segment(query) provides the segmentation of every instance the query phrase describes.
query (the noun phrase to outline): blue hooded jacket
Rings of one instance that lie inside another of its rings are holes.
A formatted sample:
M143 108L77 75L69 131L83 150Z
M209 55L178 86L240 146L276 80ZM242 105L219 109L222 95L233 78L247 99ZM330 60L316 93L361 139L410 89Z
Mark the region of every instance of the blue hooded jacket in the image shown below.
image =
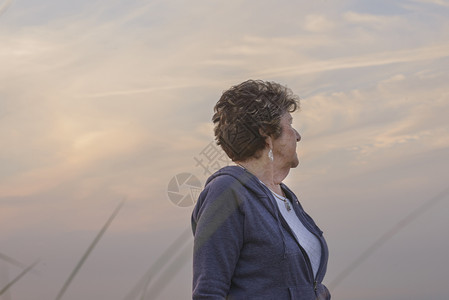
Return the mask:
M253 175L239 166L229 166L218 171L207 180L205 188L200 195L192 214L192 226L194 237L193 270L193 299L249 299L266 300L264 299L326 300L330 299L330 293L322 283L327 267L328 249L321 230L316 225L310 216L306 214L292 191L282 183L281 188L292 203L294 211L305 227L319 239L322 251L321 262L315 279L309 258L297 241L293 233L279 211L277 204L270 191Z

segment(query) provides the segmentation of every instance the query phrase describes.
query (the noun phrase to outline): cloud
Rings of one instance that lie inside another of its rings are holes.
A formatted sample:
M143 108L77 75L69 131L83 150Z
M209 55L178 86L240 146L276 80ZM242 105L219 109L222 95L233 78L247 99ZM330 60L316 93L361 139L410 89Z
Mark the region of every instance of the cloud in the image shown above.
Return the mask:
M0 152L11 151L16 147L29 147L29 152L41 153L46 151L47 163L42 166L29 165L15 175L4 178L0 186L0 193L1 197L32 195L57 186L63 182L68 181L79 176L82 172L94 167L105 161L114 161L117 157L131 153L142 141L146 141L148 137L137 129L112 126L108 129L99 130L94 128L81 129L77 120L72 120L64 118L55 122L53 131L47 132L48 136L41 136L48 141L52 139L52 145L42 144L40 139L33 140L30 136L25 136L28 141L6 147ZM24 159L18 155L17 160Z
M311 15L307 15L305 18L305 28L310 31L315 32L328 31L334 27L334 25L332 21L331 21L323 15L319 15L313 14Z
M344 56L325 60L312 56L306 52L337 42L325 36L316 37L302 34L278 36L269 34L264 36L256 29L223 40L208 28L201 28L189 37L183 36L184 29L176 29L177 24L185 22L193 15L198 15L202 10L192 9L187 12L178 11L161 3L129 9L116 20L95 24L90 13L84 18L72 17L69 24L60 19L38 27L31 31L17 31L12 35L3 32L2 36L7 42L0 55L4 68L1 76L12 84L0 91L20 104L6 104L10 109L3 127L4 140L9 142L9 146L3 148L3 153L17 153L11 165L23 164L3 185L3 195L23 195L45 190L99 165L101 161L118 160L134 153L136 148L144 147L151 142L162 147L156 150L155 157L160 157L164 145L174 153L186 151L185 162L207 144L203 130L196 132L196 125L188 124L194 131L184 131L179 115L170 122L171 115L188 101L190 107L206 103L195 96L206 89L217 91L222 90L244 77L274 78L300 76L321 76L325 73L402 63L414 63L447 57L449 46L445 44L389 51ZM325 32L335 27L335 16L315 13L305 16L305 28L312 31ZM345 124L350 127L360 118L359 94L354 90L346 102L343 122L338 125L343 130ZM343 16L348 23L383 23L386 17L348 12ZM322 125L335 125L337 106L329 104L329 116L322 112L319 119L310 118ZM137 27L127 32L127 25L148 15L155 20L154 28ZM156 18L155 7L180 18L176 23ZM24 157L32 152L39 153L40 162L47 152L46 164L35 165ZM236 69L230 76L206 76L221 70ZM384 137L378 139L377 146L391 144L391 138ZM336 91L331 96L343 100L348 94ZM211 107L218 97L217 92L209 102ZM205 115L199 123L210 119L210 115ZM165 40L167 33L177 38ZM225 28L215 24L220 31L226 32ZM224 18L221 14L215 12L212 16ZM11 130L5 128L15 128L20 137ZM314 99L328 96L318 94ZM159 133L160 128L165 128L164 134ZM17 151L21 147L29 151ZM400 80L400 75L391 80ZM193 37L197 43L189 42ZM28 188L17 189L22 185Z
M396 22L400 20L400 18L396 16L390 16L361 13L351 11L347 12L343 15L344 20L345 20L350 23L361 24L365 24L369 26L373 26L387 28L391 28L392 22Z
M410 49L395 51L380 53L376 53L353 57L346 57L325 61L318 61L292 67L287 67L267 70L257 74L260 76L282 76L301 75L313 73L317 73L329 71L340 70L355 68L380 66L397 63L416 62L426 60L434 60L440 58L448 57L449 44L441 44L441 45L415 49Z
M412 2L416 2L424 4L433 4L446 7L449 7L449 2L445 0L411 0Z
M378 90L388 90L393 83L405 80L405 67L446 58L449 45L443 42L392 49L385 47L368 52L357 38L340 41L339 36L328 36L326 32L343 30L354 33L351 24L384 24L386 28L378 27L382 34L392 26L407 25L408 19L342 11L340 15L326 10L320 13L312 10L304 11L304 18L299 18L285 9L285 16L291 27L301 29L295 32L268 32L256 26L239 32L235 30L250 20L257 21L260 17L239 15L230 27L225 26L229 12L242 4L237 1L224 11L209 7L190 7L183 11L162 2L125 7L117 18L109 19L107 15L117 13L121 7L118 1L108 9L97 3L101 10L92 11L34 26L32 30L13 29L12 33L1 32L2 40L7 41L0 53L3 68L0 77L8 83L0 91L8 100L4 100L6 114L2 134L8 145L1 150L5 158L12 153L14 158L7 166L16 173L11 174L3 186L5 195L22 195L48 189L60 182L82 174L106 161L120 160L136 154L136 148L150 149L149 144L157 145L148 164L175 166L180 163L189 166L191 158L208 143L209 139L200 125L210 120L211 108L222 90L239 81L252 77L291 81L291 87L321 89L325 76L369 67L377 77L386 81L379 83ZM348 82L350 76L344 75L332 80L323 93L312 94L314 101L330 108L326 113L319 105L310 120L320 124L309 133L327 132L324 127L349 131L362 120L368 106L374 112L381 112L383 108L374 108L360 100L367 96L366 91L352 88L351 92L334 88L341 82ZM400 65L402 73L387 78L374 68L390 66L394 64ZM376 147L393 145L396 137L377 137ZM345 49L344 55L325 55L324 49L338 49L342 44ZM415 135L405 134L397 137L398 142ZM340 103L326 103L328 97L339 99ZM31 152L38 158L39 165L31 160ZM270 11L258 7L261 13L268 16ZM163 153L171 153L172 157L163 158ZM377 35L371 32L369 38L376 39ZM125 191L124 184L116 190ZM58 179L50 184L52 176ZM17 189L23 183L27 188ZM338 114L340 106L346 108ZM189 26L193 16L195 21Z
M432 77L425 80L418 74L406 76L402 74L396 74L379 82L377 86L369 89L318 95L303 100L302 111L298 116L303 128L303 140L308 142L305 153L306 157L310 156L316 159L341 151L352 154L345 158L356 164L368 164L372 166L386 165L395 160L406 160L417 153L430 152L434 150L449 147L447 137L449 133L449 129L445 124L445 116L449 109L447 102L443 100L448 96L443 86L430 90L425 87L438 78ZM379 157L384 161L373 164Z

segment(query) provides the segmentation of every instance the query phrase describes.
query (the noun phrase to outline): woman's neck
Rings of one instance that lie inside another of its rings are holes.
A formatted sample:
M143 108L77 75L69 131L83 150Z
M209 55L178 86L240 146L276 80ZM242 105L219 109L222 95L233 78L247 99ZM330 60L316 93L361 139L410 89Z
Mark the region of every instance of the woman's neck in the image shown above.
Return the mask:
M287 169L280 168L276 166L275 162L272 162L269 158L262 155L259 159L253 158L243 161L235 162L239 165L247 170L254 175L261 181L270 189L276 193L283 195L280 185L281 182L285 179L289 172L289 168Z

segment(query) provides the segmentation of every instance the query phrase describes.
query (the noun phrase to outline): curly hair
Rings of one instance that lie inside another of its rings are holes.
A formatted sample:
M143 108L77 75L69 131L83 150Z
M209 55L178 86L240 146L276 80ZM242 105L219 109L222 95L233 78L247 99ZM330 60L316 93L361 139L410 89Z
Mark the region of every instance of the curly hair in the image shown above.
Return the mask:
M281 116L287 112L293 112L300 108L299 97L293 94L290 89L277 83L258 80L249 80L232 87L224 92L214 108L214 114L212 120L215 126L214 131L216 142L233 161L244 161L252 157L260 158L260 151L266 147L266 139L269 135L276 139L282 134L282 129L280 124Z

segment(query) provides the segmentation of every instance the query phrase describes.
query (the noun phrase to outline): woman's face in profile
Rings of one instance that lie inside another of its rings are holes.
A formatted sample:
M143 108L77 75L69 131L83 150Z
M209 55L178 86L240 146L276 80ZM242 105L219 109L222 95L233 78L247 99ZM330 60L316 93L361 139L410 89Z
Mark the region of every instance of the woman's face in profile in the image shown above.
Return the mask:
M299 162L298 156L296 152L296 147L301 138L300 134L293 128L292 123L293 119L290 113L288 112L281 117L280 123L282 130L281 136L273 141L273 149L274 161L277 166L289 166L290 168L294 168L298 166Z

